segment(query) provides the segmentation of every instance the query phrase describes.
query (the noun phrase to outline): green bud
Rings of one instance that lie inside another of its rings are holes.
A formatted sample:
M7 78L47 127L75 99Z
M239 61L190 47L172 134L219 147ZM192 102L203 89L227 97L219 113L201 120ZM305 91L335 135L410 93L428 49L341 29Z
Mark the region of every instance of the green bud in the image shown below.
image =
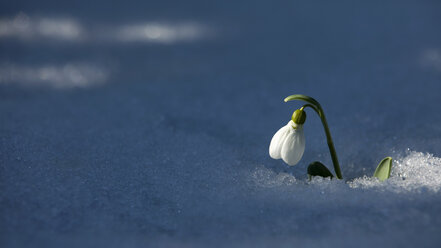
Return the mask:
M303 125L306 119L306 112L300 109L296 109L298 110L295 110L292 116L292 121L297 124L299 125Z

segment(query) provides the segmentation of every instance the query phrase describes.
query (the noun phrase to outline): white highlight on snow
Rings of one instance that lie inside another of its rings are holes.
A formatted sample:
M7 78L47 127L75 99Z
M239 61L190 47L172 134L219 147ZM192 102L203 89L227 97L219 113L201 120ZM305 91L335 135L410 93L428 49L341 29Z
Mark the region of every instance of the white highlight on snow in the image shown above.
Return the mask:
M428 49L424 51L423 51L420 59L422 66L435 69L436 70L440 72L441 72L441 50L437 49Z
M418 152L411 152L406 156L394 162L392 167L391 176L388 180L381 182L372 178L358 178L349 184L353 188L373 188L396 192L396 193L407 192L418 192L425 191L438 192L441 188L441 158L436 157L431 154Z
M33 41L39 39L48 39L52 40L76 42L80 41L95 42L138 42L168 44L172 44L178 42L188 42L206 38L213 33L213 29L199 23L193 22L164 23L156 22L151 22L137 23L126 25L113 25L110 27L105 26L95 27L94 26L88 27L80 24L80 22L70 18L51 18L47 17L39 18L30 17L24 13L20 13L14 18L0 20L0 38L17 38L26 41Z
M394 193L421 192L431 192L436 193L441 190L441 159L431 154L413 151L401 158L394 160L392 169L391 176L388 180L381 182L377 179L372 177L373 169L371 174L348 181L346 184L347 189L364 189L378 191L385 191ZM249 179L256 186L264 188L275 188L279 187L284 189L291 188L291 189L309 187L321 187L325 184L327 188L338 187L342 187L341 180L334 180L324 179L317 177L309 183L306 178L303 180L296 179L293 175L284 172L280 173L276 173L270 169L261 166L252 172Z
M16 83L27 86L32 86L43 85L58 88L87 87L104 83L107 79L109 75L108 71L103 68L93 64L80 63L76 64L67 64L63 66L48 65L37 67L14 65L7 64L5 65L0 65L0 84Z
M251 175L251 178L253 182L261 187L267 188L271 188L283 186L290 186L296 184L297 180L294 176L284 172L282 173L276 173L262 166L260 166L260 167L253 171Z
M163 24L159 23L147 23L143 24L130 25L125 26L118 29L115 34L117 39L124 42L142 42L165 43L174 43L180 41L190 41L202 38L208 33L208 28L196 23Z
M25 40L41 39L42 38L59 40L70 41L77 41L81 39L84 31L80 24L71 19L63 18L65 19L43 18L31 18L24 13L20 13L14 19L6 19L0 20L0 38L5 37L14 37Z

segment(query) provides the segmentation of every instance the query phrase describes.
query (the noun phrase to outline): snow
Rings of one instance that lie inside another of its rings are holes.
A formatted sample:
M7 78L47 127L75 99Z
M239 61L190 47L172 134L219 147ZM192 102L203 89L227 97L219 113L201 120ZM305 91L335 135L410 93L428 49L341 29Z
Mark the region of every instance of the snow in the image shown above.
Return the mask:
M8 36L0 31L0 164L0 247L317 247L439 247L441 243L441 125L439 53L441 49L439 4L434 2L344 3L269 3L251 2L237 3L219 2L207 4L201 1L127 4L99 1L94 5L84 1L54 5L44 1L16 1L1 4L1 25L8 25ZM305 171L310 162L319 160L333 170L320 119L309 108L304 126L306 146L302 160L293 168L269 157L268 150L270 141L275 132L286 123L300 102L283 103L283 99L290 94L305 94L316 98L324 108L339 158L344 180L314 178L309 182ZM391 178L384 183L372 178L376 166L386 155L394 158ZM137 42L102 41L102 37L112 37L126 27L138 27L130 30ZM144 33L146 27L176 33L172 42L155 39ZM28 20L29 37L25 29L13 30L16 17ZM81 39L74 39L62 26L73 24L78 28ZM63 22L51 25L50 32L39 32L42 20Z
M423 193L428 191L436 193L441 189L441 159L430 154L426 154L419 152L410 152L406 157L401 158L393 165L393 169L391 173L391 179L384 184L371 178L356 178L350 185L355 188L361 187L362 188L375 188L378 190L384 190L391 191L395 193L399 193L416 192Z
M172 44L178 42L191 41L209 37L211 32L212 28L193 22L181 23L173 23L151 22L130 24L126 24L117 26L111 25L107 26L100 25L97 27L86 26L76 19L47 17L41 18L31 17L21 12L12 18L4 18L0 20L0 38L14 38L25 42L48 41L89 42L96 42L100 43L111 42L137 42L167 44Z
M56 65L46 65L38 67L30 67L7 64L0 66L0 84L5 84L14 83L31 86L40 85L46 85L55 88L89 87L92 85L99 84L105 82L109 72L99 67L89 63L78 63L76 64L67 64L62 66Z

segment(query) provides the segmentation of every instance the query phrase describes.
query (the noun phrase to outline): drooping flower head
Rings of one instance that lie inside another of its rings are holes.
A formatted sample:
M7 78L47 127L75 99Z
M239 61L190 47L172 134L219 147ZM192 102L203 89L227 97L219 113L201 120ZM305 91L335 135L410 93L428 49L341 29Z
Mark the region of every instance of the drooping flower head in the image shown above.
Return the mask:
M283 100L286 102L294 100L299 100L307 102L307 103L293 113L291 121L277 132L273 137L270 144L269 151L270 156L275 159L281 159L289 165L294 165L299 162L303 155L305 147L305 140L303 130L303 125L306 119L306 114L303 110L308 107L314 110L320 118L325 132L327 141L337 179L342 179L342 176L337 156L323 109L318 101L311 97L300 94L295 94L287 97ZM330 174L332 175L326 167L318 161L311 163L308 167L308 174L311 176L318 175L326 177ZM330 173L323 173L323 171L329 172Z
M303 155L305 148L305 139L303 129L303 125L306 119L306 113L301 109L297 109L293 114L292 119L286 125L279 129L273 137L270 144L269 151L270 156L274 159L282 159L286 163L291 166L295 165L299 162Z

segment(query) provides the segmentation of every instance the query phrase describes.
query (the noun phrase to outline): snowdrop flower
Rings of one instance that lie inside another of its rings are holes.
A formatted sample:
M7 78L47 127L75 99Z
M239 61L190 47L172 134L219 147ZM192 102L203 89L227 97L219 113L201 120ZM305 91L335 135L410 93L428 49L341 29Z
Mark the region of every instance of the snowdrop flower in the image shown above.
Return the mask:
M336 152L333 143L331 135L323 109L318 101L311 97L300 94L295 94L287 97L283 100L286 102L294 100L300 100L308 103L304 105L301 108L294 111L290 122L276 132L271 141L269 148L269 155L274 159L283 159L284 162L291 166L296 164L299 162L303 155L305 147L305 139L303 129L303 124L305 123L306 117L305 108L312 108L318 115L322 123L326 136L327 141L337 179L342 179L342 176ZM326 177L332 174L326 167L318 161L311 163L308 167L308 176L319 176Z
M291 166L295 165L299 162L303 155L305 148L305 139L303 129L303 124L306 118L306 114L303 109L299 109L294 112L292 119L288 124L279 129L273 137L270 144L269 151L270 156L274 159L283 159L284 162Z

